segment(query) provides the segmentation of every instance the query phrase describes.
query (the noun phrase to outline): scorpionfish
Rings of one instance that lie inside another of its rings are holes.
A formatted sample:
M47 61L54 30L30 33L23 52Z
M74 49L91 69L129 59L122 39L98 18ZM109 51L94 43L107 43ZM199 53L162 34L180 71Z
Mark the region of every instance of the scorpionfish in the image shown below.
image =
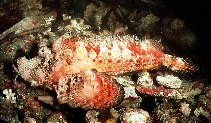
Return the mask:
M117 75L134 71L155 69L162 65L174 71L194 71L195 67L190 63L186 62L183 58L176 57L162 52L162 46L156 41L146 39L141 41L136 37L127 35L123 36L89 36L91 37L75 35L72 36L65 34L53 43L52 48L53 60L47 65L43 65L35 69L32 67L27 69L25 68L29 63L24 66L23 61L30 62L35 62L32 60L26 60L26 58L19 59L17 62L20 75L26 80L33 82L37 80L39 84L44 81L54 89L57 94L57 98L60 103L68 103L72 107L80 107L84 109L104 109L119 104L123 98L124 94L124 89L109 75Z

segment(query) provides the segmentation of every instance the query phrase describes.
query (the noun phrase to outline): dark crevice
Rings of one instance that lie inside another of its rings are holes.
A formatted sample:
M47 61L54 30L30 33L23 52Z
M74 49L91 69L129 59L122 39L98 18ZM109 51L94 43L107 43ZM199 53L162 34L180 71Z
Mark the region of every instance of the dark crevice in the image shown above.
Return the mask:
M151 115L152 113L154 110L154 109L157 105L155 98L156 97L148 96L142 96L142 101L140 106L141 108L142 109L150 113Z
M17 115L18 113L18 120L22 123L24 123L24 116L25 118L24 113L22 110L16 109L15 108Z
M9 80L13 80L14 76L15 78L15 73L13 69L13 63L12 63L8 61L6 61L5 63L4 61L4 66L3 71L7 76L7 77L11 79Z
M34 56L38 56L38 54L39 48L37 43L33 43L31 48L29 52L27 53L26 58L29 59L36 57Z

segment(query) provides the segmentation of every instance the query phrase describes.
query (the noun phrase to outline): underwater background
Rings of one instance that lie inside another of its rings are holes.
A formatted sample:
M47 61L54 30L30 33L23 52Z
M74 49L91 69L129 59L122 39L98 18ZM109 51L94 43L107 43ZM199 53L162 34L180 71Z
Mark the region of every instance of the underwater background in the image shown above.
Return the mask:
M210 85L211 78L210 33L211 23L210 5L206 1L177 0L173 1L165 0L0 0L0 103L0 122L16 123L22 122L27 123L42 122L81 123L85 122L90 123L126 123L130 122L147 123L151 122L156 123L168 122L175 123L179 122L183 123L192 122L200 123L211 122L211 83ZM127 54L134 51L133 61L127 59ZM103 61L101 60L100 51L108 53ZM120 55L121 59L117 61L114 57ZM138 63L142 57L142 64ZM87 62L91 59L94 62ZM104 66L99 65L104 62ZM146 52L146 56L142 54Z

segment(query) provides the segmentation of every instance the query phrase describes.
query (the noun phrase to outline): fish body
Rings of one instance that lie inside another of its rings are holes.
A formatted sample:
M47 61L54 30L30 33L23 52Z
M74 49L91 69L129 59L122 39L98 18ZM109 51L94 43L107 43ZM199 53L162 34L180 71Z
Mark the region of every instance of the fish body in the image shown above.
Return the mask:
M58 62L59 65L65 66L63 72L69 74L73 74L88 70L93 69L97 70L99 72L103 72L109 75L116 75L129 72L141 70L146 70L155 69L162 65L174 70L183 71L187 71L195 69L191 64L186 62L184 59L166 54L163 53L161 44L157 41L150 40L146 40L140 41L133 37L127 35L125 36L117 36L103 37L97 36L93 38L89 38L69 37L71 38L62 37L55 42L53 46L53 50L57 55L60 60ZM58 67L56 71L60 71Z
M181 58L166 54L162 50L162 46L156 41L146 39L141 41L135 37L127 35L125 36L93 36L89 37L77 35L71 36L65 34L53 43L52 48L52 52L53 59L51 60L49 65L41 66L41 60L34 58L34 60L27 60L24 58L18 60L20 74L25 80L34 82L38 80L37 85L41 85L44 81L46 86L52 88L57 92L57 98L60 103L68 103L72 107L80 107L84 109L104 109L111 107L120 103L124 96L123 86L122 88L110 75L116 75L141 70L150 70L155 69L162 65L170 69L177 71L194 71L195 67L190 63L186 62L183 58ZM30 65L34 63L35 63L36 69L33 67L28 68L26 65ZM49 64L49 61L45 63Z

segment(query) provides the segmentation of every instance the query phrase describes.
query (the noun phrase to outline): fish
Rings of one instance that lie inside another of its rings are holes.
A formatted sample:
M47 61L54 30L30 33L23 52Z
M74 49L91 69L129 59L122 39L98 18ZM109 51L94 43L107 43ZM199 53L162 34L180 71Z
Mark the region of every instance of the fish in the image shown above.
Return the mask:
M116 82L117 81L110 76L113 76L136 71L144 71L156 69L163 65L168 69L179 72L182 71L188 72L197 70L196 66L184 59L163 52L163 48L160 42L150 39L141 40L135 36L126 35L122 36L113 35L109 36L96 35L94 36L72 35L67 33L55 41L52 45L51 49L52 53L52 57L50 61L44 62L48 64L42 65L43 64L42 60L36 60L40 62L39 64L32 60L27 60L24 58L18 60L18 67L20 75L24 76L25 80L37 82L35 85L44 85L43 82L56 91L58 100L61 104L66 103L73 107L80 107L88 110L92 109L101 110L118 105L122 102L124 95L124 90L122 86ZM33 67L27 68L24 62L36 63L36 71L35 71ZM41 76L37 71L41 71ZM29 71L26 74L25 71Z

